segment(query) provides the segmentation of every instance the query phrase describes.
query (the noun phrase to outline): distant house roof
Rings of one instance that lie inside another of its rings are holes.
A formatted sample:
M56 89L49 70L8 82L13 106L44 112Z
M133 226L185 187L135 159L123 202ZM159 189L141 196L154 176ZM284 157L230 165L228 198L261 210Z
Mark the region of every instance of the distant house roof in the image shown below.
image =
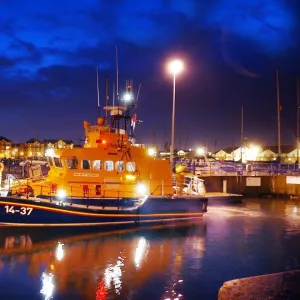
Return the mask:
M227 147L219 150L222 150L228 154L229 154L238 149L239 148L241 147L232 146L231 147Z
M67 144L74 144L72 140L55 139L45 139L44 138L43 143L49 144L48 143L54 144L61 140L65 142Z
M0 136L0 141L3 140L7 141L5 142L10 142L10 143L12 142L8 139L2 136Z
M26 143L31 143L31 144L36 142L41 143L41 141L39 141L39 140L35 138L31 138L30 140L26 141Z
M284 153L289 153L296 149L295 145L281 145L281 152ZM269 150L275 153L278 153L278 145L266 145L268 146L263 146L262 149L263 151L268 150Z

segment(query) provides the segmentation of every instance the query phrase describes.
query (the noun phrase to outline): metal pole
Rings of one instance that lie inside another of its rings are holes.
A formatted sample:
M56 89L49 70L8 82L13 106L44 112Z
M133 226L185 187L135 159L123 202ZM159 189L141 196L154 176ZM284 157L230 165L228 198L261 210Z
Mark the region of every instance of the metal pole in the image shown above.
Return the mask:
M109 85L108 76L106 76L105 80L106 90L105 88L106 94L106 101L105 105L108 106L109 96L109 90L108 92ZM105 123L107 126L108 122L108 111L106 108L106 116Z
M277 94L277 120L278 138L278 157L281 163L281 137L280 130L281 126L280 123L280 109L281 111L280 102L280 98L279 81L279 77L278 70L276 70L276 76Z
M170 160L172 169L173 171L174 157L174 136L175 118L175 104L176 80L176 75L174 71L173 78L173 101L172 118L172 125L171 138L170 155Z
M300 129L299 125L300 113L300 80L298 76L297 81L297 164L299 164L299 133Z
M241 112L241 164L243 161L243 152L244 136L243 138L244 130L244 116L243 107L242 105Z
M98 106L98 111L99 115L98 115L100 118L100 105L99 90L99 82L98 67L97 70L97 92Z

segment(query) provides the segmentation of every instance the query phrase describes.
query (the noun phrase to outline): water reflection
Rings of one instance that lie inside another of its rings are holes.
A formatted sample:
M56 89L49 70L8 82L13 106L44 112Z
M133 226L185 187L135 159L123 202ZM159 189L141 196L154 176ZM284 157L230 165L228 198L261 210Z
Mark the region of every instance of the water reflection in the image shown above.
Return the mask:
M124 266L124 257L121 257L119 256L115 265L111 265L111 264L105 269L104 274L105 285L107 289L111 289L111 286L113 282L114 289L117 294L120 294L120 292L122 284L121 278L122 276L122 271L121 267Z
M138 269L140 268L140 264L143 259L145 259L148 253L149 249L149 244L144 237L141 237L138 242L137 249L136 247L135 255L134 259L136 268Z
M75 298L103 300L107 298L114 299L138 299L144 294L140 290L150 282L168 274L166 278L157 283L163 287L171 285L169 290L175 298L182 297L182 291L178 292L176 285L182 285L182 264L189 254L204 251L205 224L187 224L183 226L154 228L138 232L132 231L115 233L111 235L100 234L89 234L78 237L32 243L30 249L23 242L23 252L17 243L10 243L15 245L15 249L11 246L5 250L4 254L0 258L4 271L8 268L13 277L5 277L6 281L11 280L11 284L16 280L29 280L34 283L38 278L41 283L32 290L31 299L36 299L34 289L38 289L39 293L47 300L65 295L75 295ZM151 292L154 300L162 297L161 289L153 288ZM188 238L193 232L197 232L200 236ZM31 240L38 241L38 236L31 236ZM202 255L195 255L197 261L201 260ZM20 236L15 235L14 240L20 240ZM1 234L0 240L6 237ZM12 239L11 235L5 238ZM0 290L0 298L3 291ZM146 295L144 299L150 299Z
M54 277L53 274L49 273L42 273L42 288L40 291L40 293L44 296L44 300L50 300L53 295L54 290L53 277Z
M45 231L34 234L30 231L15 233L10 230L0 228L0 299L8 299L10 295L15 295L18 291L12 288L18 283L19 290L26 293L28 299L38 299L42 296L46 299L89 299L103 300L108 299L207 299L217 299L218 290L224 281L232 279L300 268L300 200L260 199L246 199L243 205L211 207L201 223L197 224L165 228L157 226L148 230L142 229L138 231L126 230L109 233L94 233L82 235L57 236L49 234Z
M64 244L60 242L58 242L56 249L55 255L57 260L60 261L63 259L64 255L64 250L63 248Z

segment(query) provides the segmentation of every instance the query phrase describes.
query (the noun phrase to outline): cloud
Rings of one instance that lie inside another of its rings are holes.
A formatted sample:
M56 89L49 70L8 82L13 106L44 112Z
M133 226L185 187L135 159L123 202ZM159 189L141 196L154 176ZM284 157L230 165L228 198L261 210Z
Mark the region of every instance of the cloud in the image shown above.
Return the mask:
M229 86L228 67L225 62L234 70L236 76L245 75L253 80L260 67L253 69L256 61L261 67L269 57L276 60L288 52L286 66L296 55L291 49L297 44L297 29L295 25L295 12L280 0L209 0L154 0L150 1L132 0L87 0L83 1L33 0L11 0L1 2L0 18L4 22L0 36L0 69L0 98L6 100L1 110L8 122L19 122L20 126L26 130L26 122L41 123L34 115L41 116L46 125L60 130L64 124L52 120L62 118L68 126L68 133L72 134L72 130L85 114L94 118L97 100L96 87L96 67L99 67L101 100L104 95L104 76L109 75L110 91L115 80L115 47L118 46L119 60L120 90L124 88L125 79L133 78L136 87L143 81L140 105L142 114L151 122L153 117L147 112L160 109L163 121L159 123L158 128L166 120L165 111L169 110L171 90L169 78L164 74L163 63L172 54L185 57L187 66L184 75L178 80L178 99L185 98L184 103L178 101L179 113L187 113L186 100L190 103L189 107L197 107L198 102L212 108L221 105L224 101L222 92L218 92L224 82ZM217 84L220 88L211 90ZM229 99L234 99L235 95L231 94ZM223 31L227 33L224 38Z
M247 39L255 44L260 51L271 53L279 53L293 46L294 44L293 33L296 17L292 11L283 1L275 0L220 0L216 2L207 18L207 24L220 28L224 28L227 30L232 32L243 39Z
M6 58L7 57L0 56L0 68L5 68L14 66L15 64L14 60Z

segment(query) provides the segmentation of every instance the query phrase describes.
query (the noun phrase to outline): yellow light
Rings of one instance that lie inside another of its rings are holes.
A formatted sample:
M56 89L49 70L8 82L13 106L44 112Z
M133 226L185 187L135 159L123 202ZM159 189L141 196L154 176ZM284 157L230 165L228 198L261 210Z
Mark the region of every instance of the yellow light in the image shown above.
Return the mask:
M169 70L172 74L176 74L180 73L183 69L183 62L180 60L177 59L172 61L169 64Z
M141 183L139 184L138 184L136 188L138 193L141 195L147 195L147 188L145 184Z
M59 189L57 192L57 197L60 199L62 199L66 197L66 191L62 189Z
M126 180L131 181L135 181L136 180L136 176L131 174L126 174L125 177Z
M148 155L151 156L155 156L156 154L156 150L153 148L149 148L147 151Z
M54 154L54 149L52 148L48 148L47 150L46 148L45 156L53 156Z
M205 149L203 148L197 148L196 150L196 154L199 155L204 155L205 153Z

